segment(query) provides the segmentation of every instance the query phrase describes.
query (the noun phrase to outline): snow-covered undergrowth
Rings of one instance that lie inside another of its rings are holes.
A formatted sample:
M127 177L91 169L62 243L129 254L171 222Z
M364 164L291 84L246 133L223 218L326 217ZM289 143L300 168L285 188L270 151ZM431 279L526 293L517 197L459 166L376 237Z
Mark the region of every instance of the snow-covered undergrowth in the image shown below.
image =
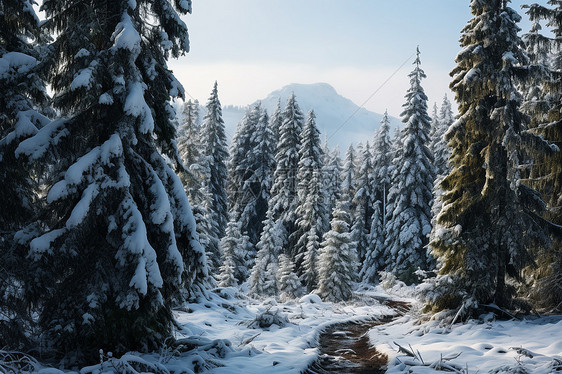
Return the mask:
M320 333L328 325L349 321L357 321L397 314L396 310L381 304L380 299L399 298L412 304L412 311L389 323L377 326L368 332L370 340L378 351L389 356L388 373L442 373L447 370L465 373L522 373L543 374L562 372L562 316L535 318L519 321L496 321L491 314L480 321L470 321L464 324L449 325L435 319L420 322L419 306L412 297L415 289L391 278L383 278L382 286L356 288L353 301L346 303L323 303L317 295L309 294L300 299L281 303L272 298L259 300L246 297L246 289L232 288L221 288L210 294L209 299L201 300L174 312L179 327L175 341L158 353L144 354L130 353L116 359L108 352L100 352L100 363L77 371L60 370L46 367L34 360L17 354L5 355L0 371L48 374L77 373L84 374L135 373L173 373L254 374L299 373L316 360L319 352L317 346ZM398 353L398 345L404 349Z
M443 371L456 371L464 373L529 373L544 374L562 371L562 316L538 318L534 317L523 320L499 321L489 315L478 321L469 321L464 324L447 325L443 326L441 322L433 320L419 324L419 319L411 315L407 315L388 324L375 327L369 333L370 342L380 351L389 355L389 374L402 373L443 373ZM400 353L397 344L404 348ZM405 352L409 351L413 356Z
M241 296L235 288L225 288L220 293L221 297L217 296L205 302L188 306L189 310L176 313L176 317L182 328L178 337L195 335L213 339L226 339L231 343L232 349L225 357L214 362L220 366L212 369L212 373L222 374L243 373L298 373L316 359L318 351L316 347L319 334L325 326L339 322L375 318L396 313L367 295L363 295L353 302L342 304L324 303L316 294L307 295L298 300L278 304L273 298L258 301Z

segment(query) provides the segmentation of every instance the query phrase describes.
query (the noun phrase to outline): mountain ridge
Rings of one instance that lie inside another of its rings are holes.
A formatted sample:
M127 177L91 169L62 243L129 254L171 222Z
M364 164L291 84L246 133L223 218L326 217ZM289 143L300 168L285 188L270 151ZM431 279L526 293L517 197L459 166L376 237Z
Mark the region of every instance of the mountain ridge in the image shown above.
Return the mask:
M338 146L343 152L352 143L356 144L360 142L371 141L382 120L383 114L373 112L359 106L347 98L339 94L336 89L327 83L304 84L292 83L270 93L264 98L245 107L225 105L223 107L223 118L226 130L230 136L234 135L238 123L244 115L247 108L259 102L270 116L276 108L279 100L281 100L281 107L283 111L286 101L293 92L305 117L310 110L314 110L316 117L316 123L321 133L322 139L327 139L331 147ZM391 129L399 128L402 123L398 118L389 116Z

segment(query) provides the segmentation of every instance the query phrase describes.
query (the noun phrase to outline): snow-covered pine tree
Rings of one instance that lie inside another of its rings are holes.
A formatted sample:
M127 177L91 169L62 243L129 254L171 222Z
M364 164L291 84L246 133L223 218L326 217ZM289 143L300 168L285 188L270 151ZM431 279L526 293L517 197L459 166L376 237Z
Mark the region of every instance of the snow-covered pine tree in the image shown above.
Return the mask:
M338 147L330 151L326 141L324 148L324 161L322 169L323 183L325 194L325 216L323 220L323 232L329 231L330 227L331 214L340 196L342 180L341 181L342 169L340 156Z
M209 173L204 182L208 189L211 198L211 202L208 208L212 219L217 225L218 230L216 235L219 239L223 237L228 220L228 204L227 199L226 186L228 175L226 164L228 160L228 153L224 122L222 118L222 109L218 94L218 85L216 81L206 105L206 113L203 119L201 134L201 140L203 148L203 154L207 159L208 171ZM219 262L217 258L213 261Z
M13 234L31 221L40 209L36 202L37 183L35 179L37 172L20 157L16 157L15 150L22 141L33 135L50 121L34 108L43 106L46 102L45 83L40 74L42 61L45 57L41 55L42 46L39 36L39 21L34 11L30 0L13 0L0 2L0 181L0 246L0 309L2 313L0 324L0 340L3 346L13 349L22 349L29 331L24 325L29 310L17 292L19 285L25 284L28 272L26 257L27 249L13 245Z
M325 235L321 246L318 265L318 287L317 292L322 299L333 302L348 301L352 296L352 285L357 272L358 262L354 243L351 238L350 227L351 216L349 210L350 202L345 200L339 200L332 214L331 229Z
M315 289L317 278L317 266L318 250L322 236L326 217L325 206L325 191L323 187L322 170L322 164L323 154L320 145L320 134L316 124L314 111L311 110L308 114L301 138L302 145L299 152L300 158L298 165L298 205L296 209L297 219L297 229L294 234L296 243L293 253L297 273L309 291Z
M521 182L538 190L547 206L544 218L558 225L562 225L562 151L562 116L560 112L562 108L562 54L561 50L562 24L562 4L558 1L548 1L549 7L536 4L530 5L527 13L533 23L530 32L523 36L531 62L543 70L543 74L537 74L522 85L525 100L521 109L532 118L529 126L531 131L540 135L557 146L560 151L544 155L535 155L534 160L530 163L531 167L529 177ZM538 270L532 269L537 280L533 295L542 306L562 311L562 278L560 270L562 266L562 235L559 231L553 235L554 245L549 249L537 254ZM554 37L549 37L541 33L540 24L545 19Z
M251 252L251 248L245 247L251 244L246 236L241 233L241 222L231 217L226 229L226 234L221 240L220 246L223 257L223 264L220 269L219 282L219 286L225 287L234 286L244 281L248 275L247 261L246 259L247 253Z
M406 101L402 115L405 126L403 130L403 149L395 160L397 180L389 192L389 199L393 201L387 224L385 243L387 251L389 270L407 282L413 282L413 274L418 268L427 269L428 257L425 248L428 242L427 236L431 230L431 213L432 193L435 176L433 165L433 157L427 145L429 145L430 119L427 113L427 98L421 85L421 80L426 77L421 67L420 54L418 47L417 57L414 62L415 68L409 75L411 85L405 97Z
M268 209L271 213L271 217L275 222L280 221L284 228L283 232L287 235L282 238L283 245L287 252L293 254L296 243L296 239L293 234L297 228L296 219L297 221L296 208L298 203L297 188L298 183L297 181L298 165L300 157L299 152L301 145L301 135L304 123L304 117L299 107L294 94L289 97L282 115L283 121L280 130L279 141L276 148L275 161L276 166L274 174L274 180L271 191L271 196Z
M366 251L365 259L362 264L359 277L362 282L373 284L377 282L377 276L378 272L386 270L386 265L384 256L385 250L384 244L385 234L383 218L382 205L382 201L376 201L374 205L374 209L371 221L368 244Z
M41 46L39 42L39 22L30 0L11 0L0 3L0 88L0 161L0 196L4 196L0 210L0 242L4 231L12 231L28 221L33 214L32 203L34 199L33 185L30 167L24 165L21 158L17 158L14 151L21 141L37 133L38 129L50 121L35 110L36 105L45 105L47 98L43 77L40 76L41 56Z
M228 163L228 183L227 190L231 217L239 218L246 205L254 199L253 193L247 190L245 183L253 173L253 168L248 159L252 146L251 142L252 134L256 131L261 114L261 103L258 103L248 108L245 114L238 124L236 132L234 135L230 149L230 157Z
M251 242L255 244L259 239L267 213L270 199L275 167L275 152L277 145L277 139L274 134L273 130L270 126L271 123L268 116L267 111L263 110L256 129L251 138L252 152L248 156L252 161L252 174L246 183L255 197L251 204L248 205L242 214L242 218L243 226L247 232Z
M351 143L346 152L341 178L341 199L349 202L350 206L350 209L352 212L354 207L352 203L352 200L357 190L356 183L356 154L355 147Z
M205 197L202 191L204 176L208 175L208 165L207 161L202 154L201 129L199 115L199 104L197 100L193 102L190 100L183 105L181 122L178 128L178 133L177 140L180 157L186 169L180 173L180 177L184 186L190 202L195 210L197 206L204 202Z
M279 263L279 267L277 271L277 281L279 292L279 298L283 301L294 299L302 295L302 287L299 278L295 272L295 265L289 256L282 254L278 258Z
M267 112L261 108L261 103L250 108L240 123L231 148L231 157L229 163L229 178L230 214L240 220L242 225L242 231L247 232L252 243L258 242L266 215L273 176L274 158L276 140L270 127Z
M187 29L177 12L190 12L190 1L175 1L173 7L168 1L92 1L89 6L70 0L45 0L42 5L47 18L45 25L56 37L53 44L54 62L50 72L50 82L55 94L54 105L67 117L50 123L19 145L16 154L51 170L47 194L42 199L47 206L36 224L21 230L17 235L18 243L28 246L28 264L35 274L26 287L31 305L41 305L36 311L44 349L79 360L97 360L99 348L115 352L156 349L173 333L172 301L180 299L184 290L194 296L204 289L207 277L206 257L197 239L192 211L179 179L160 152L164 152L179 169L181 165L175 143L174 110L170 104L170 96L183 96L183 88L167 68L166 61L169 56L177 57L189 49Z
M372 156L369 143L366 143L361 156L356 185L356 192L353 198L352 202L355 209L353 213L353 224L351 229L352 239L356 244L356 249L359 262L362 263L364 260L371 240L370 236L371 220L375 203L375 186L374 171L372 165Z
M268 210L267 217L264 223L264 227L259 241L257 245L258 250L253 268L250 277L250 292L255 295L270 296L277 295L278 289L276 275L278 267L278 258L282 251L283 247L283 238L287 237L281 220L274 221L271 216L272 212Z
M281 107L281 100L279 99L277 103L277 105L270 118L269 123L269 127L271 130L273 134L274 139L279 139L280 137L280 132L281 126L283 122L283 113Z
M471 10L473 17L464 28L460 39L462 50L456 57L457 67L450 73L453 77L450 87L455 93L459 108L459 118L448 131L447 140L452 147L451 170L441 184L443 191L443 208L438 217L442 229L430 245L440 264L440 279L447 279L447 284L431 303L435 309L451 308L466 305L494 303L501 307L510 307L513 290L506 282L508 273L516 279L517 274L531 259L528 245L540 245L548 240L534 212L542 207L542 202L535 191L518 183L518 154L529 140L537 144L541 141L525 131L524 117L519 110L521 99L514 82L526 70L518 68L527 63L527 57L521 47L517 23L521 17L503 0L495 0L485 2L471 2Z
M451 151L448 147L445 135L450 126L453 124L454 120L451 104L446 95L445 95L443 99L437 119L433 119L432 123L432 127L430 135L431 141L430 148L434 156L434 163L436 175L441 176L447 175L450 169L448 164Z
M373 170L376 186L375 199L382 202L383 221L386 222L384 219L384 213L386 209L388 198L388 193L391 183L391 172L393 156L393 148L390 136L390 122L387 111L385 111L381 123L380 129L376 132L373 145Z

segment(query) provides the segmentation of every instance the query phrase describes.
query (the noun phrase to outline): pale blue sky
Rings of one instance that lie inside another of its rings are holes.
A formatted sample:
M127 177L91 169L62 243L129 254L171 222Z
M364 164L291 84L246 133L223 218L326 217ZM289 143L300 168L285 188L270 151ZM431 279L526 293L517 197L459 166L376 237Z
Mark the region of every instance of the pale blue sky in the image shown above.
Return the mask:
M184 17L190 31L191 52L177 61L172 61L169 65L191 95L205 103L215 79L219 81L219 94L223 104L245 105L264 97L270 92L290 83L305 83L326 82L334 86L337 91L360 105L412 54L419 43L422 54L422 67L428 76L423 84L432 106L435 101L440 103L444 94L452 95L448 89L450 70L455 66L454 59L459 49L460 32L470 18L469 0L402 0L398 1L378 0L193 0L193 14ZM387 108L392 115L399 116L405 93L409 86L407 75L412 70L411 59L364 107L380 113ZM524 17L520 26L526 31L529 25L526 15L520 9L521 4L531 2L524 0L513 0L511 6ZM546 0L537 0L532 2L546 3Z

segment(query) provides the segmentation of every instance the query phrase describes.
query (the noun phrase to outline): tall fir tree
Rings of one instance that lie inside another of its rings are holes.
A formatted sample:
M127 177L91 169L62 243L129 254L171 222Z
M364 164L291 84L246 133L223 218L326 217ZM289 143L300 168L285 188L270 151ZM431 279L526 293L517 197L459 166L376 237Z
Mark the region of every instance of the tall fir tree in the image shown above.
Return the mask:
M437 309L493 303L501 307L510 307L514 290L506 283L509 275L515 282L519 271L532 259L528 246L547 242L547 238L535 214L543 205L536 192L518 182L519 151L529 143L540 144L540 140L525 131L524 117L519 110L521 98L516 89L516 80L526 69L527 57L521 47L517 23L521 18L508 4L507 0L494 0L486 2L472 2L471 10L473 17L464 28L460 39L462 50L456 57L457 66L451 73L453 80L450 86L455 93L459 108L459 118L447 132L447 139L452 147L451 170L440 185L443 189L443 207L436 221L443 227L431 244L440 264L440 279L448 279L440 284L443 292L434 298L432 305Z
M204 290L207 278L206 257L197 239L192 211L179 179L162 155L163 152L178 169L182 167L175 144L174 111L169 102L170 96L183 96L183 89L166 65L169 56L176 57L189 49L187 29L179 14L190 12L190 2L176 1L173 7L166 1L93 1L89 7L70 0L45 0L42 5L47 18L45 26L57 37L52 45L54 57L49 82L55 94L54 105L67 117L52 122L40 129L36 135L20 143L15 154L51 170L46 181L48 192L42 199L47 206L36 223L18 232L18 242L28 249L29 265L36 275L27 283L29 305L38 305L37 319L46 348L80 360L97 360L99 348L115 351L156 349L171 335L173 326L172 303L181 299L183 290L194 296Z
M353 207L352 200L357 190L356 183L356 165L357 159L355 147L351 143L346 152L345 158L342 170L341 179L341 199L349 202L351 211L353 211Z
M373 144L373 171L376 184L376 192L375 199L382 202L382 212L385 213L388 199L388 194L391 184L391 172L393 156L393 148L390 136L390 122L387 111L385 111L381 123L380 129L376 132Z
M182 106L182 118L178 130L177 140L180 157L185 167L180 176L191 204L195 208L196 206L201 205L206 198L202 192L204 178L208 173L208 164L202 154L201 129L199 114L199 104L197 100L193 101L190 100Z
M385 250L384 243L385 239L384 232L385 234L382 207L382 201L376 201L374 205L374 209L371 221L371 225L368 238L369 238L366 250L365 260L361 263L361 267L359 277L362 282L374 284L377 280L377 273L386 269L385 257L384 256Z
M294 235L296 244L294 255L297 274L302 277L303 284L311 291L315 288L317 277L317 266L318 250L323 233L324 221L326 217L325 208L325 200L322 175L322 162L323 156L320 144L320 134L316 124L314 111L310 111L301 136L302 145L299 152L300 158L298 165L298 205L296 209L297 219L297 230Z
M279 291L279 297L282 301L294 299L302 295L302 287L299 278L295 272L295 265L289 256L282 254L278 258L279 266L277 273L277 279Z
M287 237L281 220L274 221L272 217L272 212L268 211L266 220L264 222L264 227L257 245L257 253L254 265L251 272L249 285L251 293L257 296L275 296L278 292L278 287L276 275L279 266L278 259L283 249L283 238Z
M325 208L324 210L325 216L323 220L323 232L327 232L330 227L331 214L336 205L337 202L340 197L342 181L341 179L342 171L341 161L338 148L330 150L326 142L323 148L324 148L324 161L322 169L323 184L325 193Z
M226 187L228 172L226 165L228 158L228 153L224 122L222 116L222 109L218 94L218 85L216 81L206 105L206 114L203 119L202 130L202 137L203 155L207 158L209 174L204 183L205 183L210 194L211 200L209 208L211 218L217 225L218 230L216 235L219 239L223 237L228 220L228 205Z
M266 111L261 109L261 103L250 108L240 123L231 148L231 157L229 163L229 178L230 212L236 219L241 221L243 231L247 233L252 243L258 242L267 211L273 177L274 159L276 140L269 125L269 118Z
M331 229L327 232L321 245L318 269L318 287L317 292L321 298L327 301L336 302L346 301L352 299L352 287L358 266L355 245L351 237L350 228L351 216L349 210L350 201L346 200L340 200L337 205L332 214Z
M547 206L544 218L558 225L562 225L562 145L562 118L560 114L562 97L562 54L560 50L562 33L562 4L558 1L550 0L547 7L537 4L530 5L527 12L533 23L530 32L523 36L531 62L542 70L542 74L535 74L534 78L522 85L525 94L522 110L532 118L529 127L531 131L540 135L558 147L558 151L537 156L525 166L530 166L529 176L522 182L538 190ZM533 296L540 301L541 306L562 311L562 251L562 233L557 230L553 232L554 245L546 251L541 251L538 256L538 270L534 270L537 281L533 291ZM540 24L545 19L553 35L549 36L541 33Z
M361 156L356 185L357 190L352 201L355 208L353 215L353 222L351 230L352 234L352 238L356 243L356 249L359 262L363 262L371 240L370 236L371 222L375 201L375 186L374 171L372 165L372 156L369 143L367 143L364 148Z
M40 207L37 194L39 189L38 171L26 164L23 157L17 157L15 151L21 142L33 135L50 121L36 109L46 104L47 99L44 78L40 73L45 57L41 52L45 50L40 37L39 22L30 0L11 0L0 3L0 181L0 195L2 199L0 207L0 307L3 317L0 323L0 339L6 347L14 349L29 348L22 345L28 341L26 335L30 332L26 327L28 322L32 320L28 309L18 293L19 285L25 284L27 276L31 276L26 265L27 250L17 247L13 241L13 234L32 221Z
M297 221L296 209L298 202L297 188L298 184L297 173L298 175L298 165L300 157L299 152L301 148L301 135L304 123L304 117L299 107L294 94L289 97L282 115L283 121L280 130L279 141L276 148L275 161L276 166L274 174L274 180L271 191L271 196L268 209L272 212L271 216L274 221L279 221L282 223L286 237L283 237L284 247L289 254L294 257L296 239L294 234L297 229L296 219Z
M243 282L248 278L248 255L251 251L252 247L248 237L241 232L241 222L231 217L226 229L226 234L221 240L221 251L224 261L220 269L219 282L219 286L226 287L234 286Z
M403 133L404 147L395 161L397 176L397 180L389 192L389 199L393 200L392 211L388 213L387 234L385 244L387 248L388 265L391 272L410 282L413 282L413 273L417 268L426 269L428 264L428 258L426 248L428 241L427 236L431 230L431 213L432 193L435 176L433 164L433 157L428 147L430 127L430 118L427 113L427 98L420 81L427 76L421 68L420 53L418 48L414 71L409 74L410 80L410 88L405 96L406 101L402 115L405 126Z
M450 155L450 151L448 147L445 135L450 126L453 124L454 119L451 104L446 95L445 95L438 114L433 114L436 116L433 120L430 135L430 148L434 156L434 163L436 175L447 175L450 169L448 164Z

